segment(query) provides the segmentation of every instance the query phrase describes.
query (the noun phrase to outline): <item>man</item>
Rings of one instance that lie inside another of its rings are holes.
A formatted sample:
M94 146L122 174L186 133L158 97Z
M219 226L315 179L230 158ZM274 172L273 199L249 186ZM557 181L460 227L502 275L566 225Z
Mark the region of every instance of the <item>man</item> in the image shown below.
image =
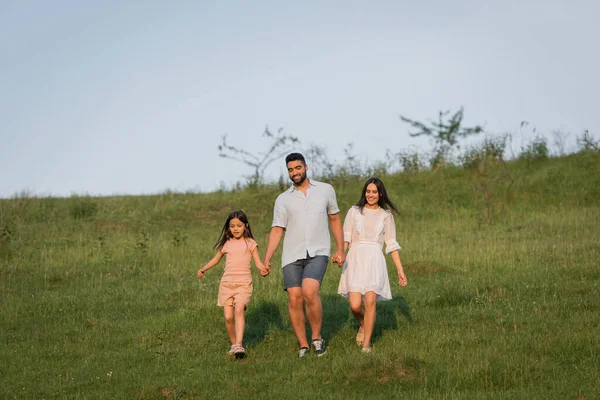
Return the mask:
M304 305L306 305L306 313L312 332L312 345L315 355L322 356L327 350L321 335L322 315L322 304L319 294L319 289L327 267L331 250L328 220L337 248L332 260L342 266L345 260L342 223L334 189L331 185L306 178L308 167L302 154L292 152L285 159L289 176L293 183L289 189L278 196L275 203L273 221L267 245L263 264L270 267L270 260L277 248L285 232L282 257L284 284L288 297L288 310L291 323L300 347L298 356L302 357L310 351L306 335Z

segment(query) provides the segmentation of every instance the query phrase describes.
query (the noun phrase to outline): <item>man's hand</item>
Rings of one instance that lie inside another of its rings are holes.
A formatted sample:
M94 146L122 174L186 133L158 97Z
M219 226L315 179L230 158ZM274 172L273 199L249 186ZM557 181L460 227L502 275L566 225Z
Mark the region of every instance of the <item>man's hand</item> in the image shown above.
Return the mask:
M345 252L338 250L334 255L332 258L332 262L338 264L338 267L342 267L344 264L346 260L346 256Z

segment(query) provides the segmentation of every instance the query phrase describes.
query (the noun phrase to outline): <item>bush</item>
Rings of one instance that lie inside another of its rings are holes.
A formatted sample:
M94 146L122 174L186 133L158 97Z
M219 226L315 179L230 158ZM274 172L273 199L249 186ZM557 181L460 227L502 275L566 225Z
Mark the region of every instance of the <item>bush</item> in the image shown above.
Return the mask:
M386 157L388 160L388 164L391 168L397 162L399 165L402 172L407 173L415 173L426 169L424 162L423 163L422 158L417 151L408 149L404 149L399 152L394 154L388 150L386 153Z
M463 155L459 157L460 162L463 168L470 170L470 169L477 168L480 163L487 160L492 161L504 161L504 157L507 140L507 135L495 138L491 137L485 139L481 146L467 149Z
M542 136L536 136L528 145L523 148L519 158L530 161L537 160L543 160L547 159L549 155L549 151L546 138Z
M600 142L592 137L592 136L587 129L580 137L577 137L577 144L581 151L585 151L600 152Z
M96 216L98 206L96 202L89 196L80 196L73 194L70 199L69 210L71 217L76 220L81 219L90 219Z

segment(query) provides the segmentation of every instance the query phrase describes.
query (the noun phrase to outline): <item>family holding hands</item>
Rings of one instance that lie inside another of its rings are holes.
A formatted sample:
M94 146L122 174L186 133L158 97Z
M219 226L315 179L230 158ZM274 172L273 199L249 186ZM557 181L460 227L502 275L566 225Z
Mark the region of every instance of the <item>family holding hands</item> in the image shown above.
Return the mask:
M360 326L356 336L356 342L366 354L371 351L371 341L376 315L376 302L392 298L383 248L391 257L397 270L398 284L406 287L407 281L400 259L393 214L399 212L388 196L382 181L374 176L365 182L359 201L351 207L342 223L334 189L332 185L307 178L308 167L302 154L292 152L285 160L292 186L277 197L274 207L273 222L262 262L246 214L242 211L231 212L222 229L219 240L215 243L216 255L198 271L198 278L203 278L207 270L215 266L225 256L225 269L220 283L217 305L224 308L226 328L231 342L229 353L237 358L245 358L246 352L242 344L245 325L244 312L252 294L251 259L264 277L270 273L272 257L283 238L282 260L284 288L288 296L288 311L291 324L299 344L298 357L304 357L312 348L315 355L322 356L327 350L321 331L323 313L319 291L331 253L330 227L337 248L330 260L343 268L337 292L348 300L353 314ZM311 329L310 345L306 334L305 314Z

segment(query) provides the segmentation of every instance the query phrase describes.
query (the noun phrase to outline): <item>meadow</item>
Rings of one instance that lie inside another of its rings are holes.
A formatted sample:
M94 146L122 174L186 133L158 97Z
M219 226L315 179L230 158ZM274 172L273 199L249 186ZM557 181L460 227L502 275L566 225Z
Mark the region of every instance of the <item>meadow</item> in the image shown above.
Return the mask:
M288 184L270 184L211 193L167 193L145 196L51 198L22 195L0 201L0 399L217 399L243 398L334 399L598 399L600 393L600 156L596 151L538 160L518 160L508 163L511 183L458 167L381 176L401 213L396 222L408 286L398 287L392 261L388 260L394 300L378 304L373 353L363 354L353 341L357 327L345 299L336 294L340 270L330 263L321 291L324 309L323 335L329 347L326 356L297 358L297 344L288 319L278 251L271 275L263 279L254 268L254 295L246 314L246 359L236 360L225 354L229 347L221 309L215 305L223 262L198 281L196 271L214 255L213 245L230 210L245 209L263 255L270 226L274 199ZM358 199L363 179L332 178L343 215Z

